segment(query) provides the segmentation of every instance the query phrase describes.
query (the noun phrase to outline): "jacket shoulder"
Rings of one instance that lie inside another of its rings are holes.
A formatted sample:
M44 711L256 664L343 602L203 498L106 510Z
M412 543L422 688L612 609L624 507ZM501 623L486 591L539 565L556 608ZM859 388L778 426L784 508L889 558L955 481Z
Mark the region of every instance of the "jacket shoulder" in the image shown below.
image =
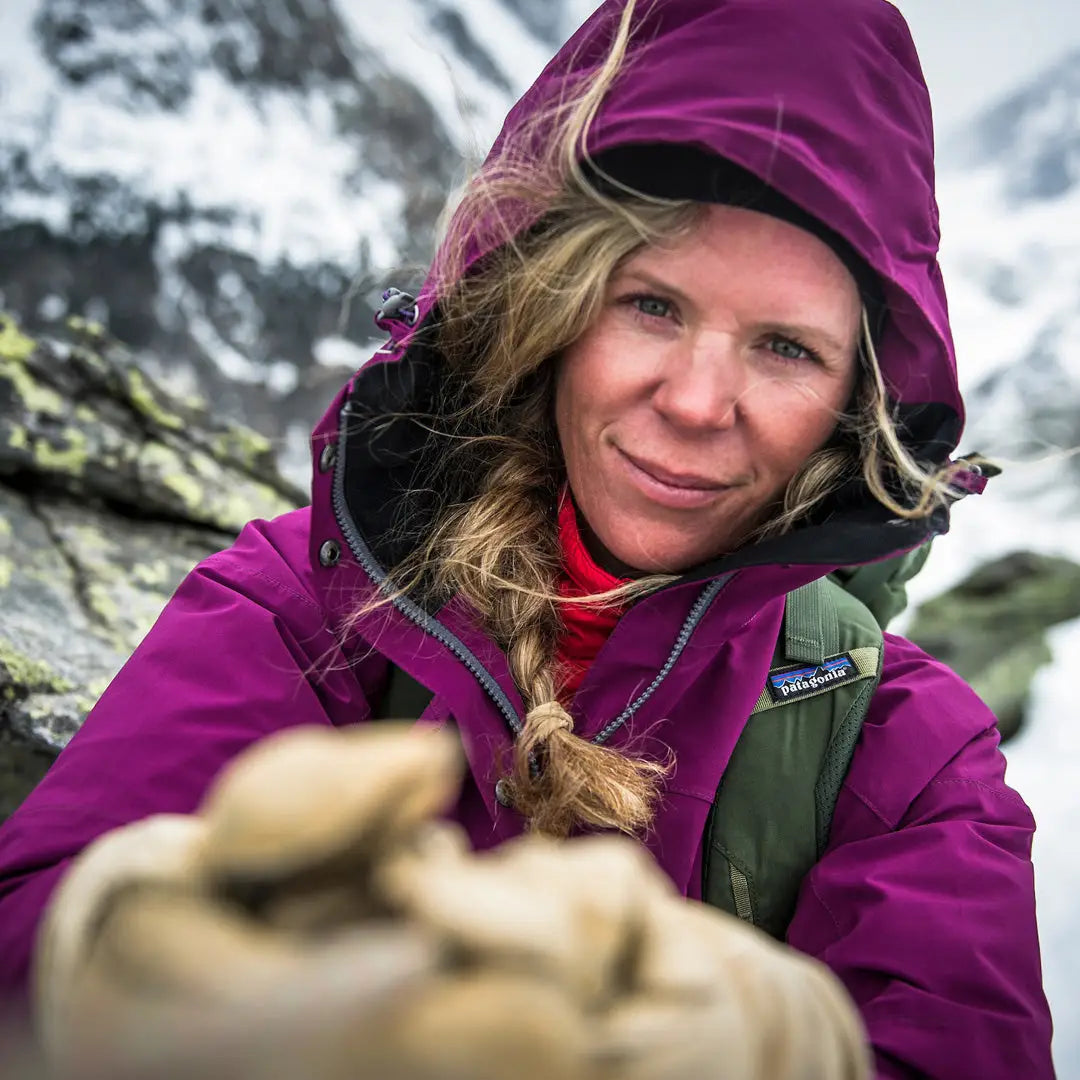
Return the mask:
M886 829L896 829L920 794L947 772L951 779L999 786L1004 797L1013 797L1021 808L1021 799L1004 785L1004 759L997 749L996 717L970 686L953 671L902 636L885 633L882 676L868 710L844 786ZM966 748L977 746L991 752L965 753Z
M303 507L270 520L256 519L245 525L232 545L205 558L191 572L215 577L224 583L246 582L245 591L259 592L259 584L278 600L290 597L302 606L315 611L322 611L315 587L309 553L311 518L310 507Z

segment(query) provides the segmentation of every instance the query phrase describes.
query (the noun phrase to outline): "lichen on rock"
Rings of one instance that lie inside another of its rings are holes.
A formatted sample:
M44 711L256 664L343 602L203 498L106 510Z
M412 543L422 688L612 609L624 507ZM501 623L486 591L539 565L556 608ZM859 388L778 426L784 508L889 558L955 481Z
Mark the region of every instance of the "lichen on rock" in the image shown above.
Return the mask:
M172 518L234 532L252 517L273 517L303 502L303 493L280 477L269 440L236 424L215 416L203 405L173 398L136 367L124 349L100 328L69 320L70 340L35 342L20 331L12 318L0 316L0 476L32 477L72 496L103 498L142 517Z
M0 358L16 362L26 359L32 354L36 346L34 340L21 332L14 318L0 316Z
M248 519L278 515L300 504L303 495L278 475L271 445L264 437L212 415L202 402L178 400L159 388L99 326L71 320L67 340L33 340L9 318L0 315L0 816L5 817L39 778L45 764L76 731L109 681L141 640L185 574L205 556L228 545Z
M181 430L184 426L184 419L176 413L170 411L163 405L160 394L155 393L141 371L133 367L125 373L131 402L135 408L157 425L168 430Z
M53 670L43 661L34 659L23 654L6 642L0 639L0 693L12 700L16 695L38 692L48 692L65 693L72 689L71 683Z

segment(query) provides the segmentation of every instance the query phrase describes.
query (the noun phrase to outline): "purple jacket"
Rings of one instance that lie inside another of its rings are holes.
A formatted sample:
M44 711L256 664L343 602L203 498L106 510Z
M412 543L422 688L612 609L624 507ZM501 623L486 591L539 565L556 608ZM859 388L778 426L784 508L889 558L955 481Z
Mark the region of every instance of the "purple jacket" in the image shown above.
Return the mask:
M312 507L248 526L234 546L196 567L35 793L0 831L0 989L22 991L41 908L70 859L99 833L157 811L191 812L221 766L258 737L295 724L348 725L367 720L393 661L435 692L421 723L457 725L470 770L455 813L480 848L520 833L519 815L497 803L493 789L524 710L503 655L457 600L434 612L408 600L351 622L349 616L403 553L398 511L430 448L405 421L384 422L375 433L361 419L436 407L439 360L399 325L387 347L336 398L314 434ZM886 635L884 671L838 802L828 849L804 882L788 941L828 964L845 983L865 1016L882 1077L1051 1078L1049 1013L1042 991L1030 852L1033 822L1022 800L1006 786L993 715L962 681L902 638ZM717 154L762 177L850 243L882 278L889 315L879 351L914 450L933 457L951 453L963 421L938 265L929 104L909 34L898 12L883 0L668 0L648 8L638 41L645 43L598 117L591 146L599 156L635 143L621 165L648 183L668 143ZM702 829L727 761L762 687L781 624L784 594L839 565L883 558L948 528L944 513L919 526L897 525L866 496L848 492L827 521L736 553L631 606L592 666L572 705L576 731L587 738L615 723L608 745L672 751L676 761L648 847L676 885L691 898L700 895ZM509 116L504 136L553 92L562 71L595 63L619 3L608 3L587 23ZM432 507L413 498L410 521L420 534Z

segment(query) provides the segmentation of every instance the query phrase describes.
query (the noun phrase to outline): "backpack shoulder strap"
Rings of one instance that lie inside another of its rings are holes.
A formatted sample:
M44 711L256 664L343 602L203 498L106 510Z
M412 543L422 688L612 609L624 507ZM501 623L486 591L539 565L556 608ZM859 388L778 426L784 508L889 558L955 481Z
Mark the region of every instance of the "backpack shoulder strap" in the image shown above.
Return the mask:
M824 577L787 595L783 630L778 641L766 685L735 748L718 790L707 822L704 839L702 897L707 902L749 921L782 940L794 911L802 880L825 850L836 802L871 698L880 678L883 647L882 631L868 609L836 582Z
M904 554L869 564L839 568L830 576L868 608L881 627L885 627L908 606L907 584L923 567L931 551L931 542L927 541L919 547Z

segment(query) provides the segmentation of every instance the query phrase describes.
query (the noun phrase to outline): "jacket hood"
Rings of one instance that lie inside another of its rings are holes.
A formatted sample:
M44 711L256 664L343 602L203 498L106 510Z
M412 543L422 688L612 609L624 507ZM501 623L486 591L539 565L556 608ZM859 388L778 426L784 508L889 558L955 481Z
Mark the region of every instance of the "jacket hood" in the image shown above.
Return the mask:
M949 435L955 447L963 417L945 294L937 259L940 234L934 182L934 140L929 96L910 32L897 8L883 0L664 0L642 4L624 73L614 84L589 131L588 151L614 178L651 194L709 200L722 196L725 172L710 167L710 157L732 162L786 197L846 241L881 278L888 315L880 348L880 362L897 403L931 405L954 414ZM621 0L607 0L573 36L509 114L493 153L536 111L556 98L567 77L583 76L601 64L624 6Z
M885 314L878 338L879 360L894 403L902 437L919 459L942 464L955 449L964 420L938 257L939 229L934 190L933 135L929 98L910 33L898 10L884 0L666 0L640 3L626 61L590 127L587 150L602 171L638 190L660 195L730 201L730 172L737 170L746 206L754 205L753 181L793 204L854 252L877 276ZM383 353L363 368L316 432L316 444L341 434L350 464L341 484L341 499L385 567L402 554L402 508L414 481L425 454L386 414L435 403L439 392L439 358L409 326L394 321ZM842 491L819 519L786 535L737 552L693 577L744 565L779 562L838 565L872 561L915 546L949 526L945 508L920 523L899 521L871 498L861 481ZM568 80L590 77L606 56L625 3L607 0L563 47L509 114L491 154L496 155L565 90ZM346 397L355 413L383 419L376 437L370 425L341 424L340 408ZM420 325L431 313L432 297L421 292L415 314Z

